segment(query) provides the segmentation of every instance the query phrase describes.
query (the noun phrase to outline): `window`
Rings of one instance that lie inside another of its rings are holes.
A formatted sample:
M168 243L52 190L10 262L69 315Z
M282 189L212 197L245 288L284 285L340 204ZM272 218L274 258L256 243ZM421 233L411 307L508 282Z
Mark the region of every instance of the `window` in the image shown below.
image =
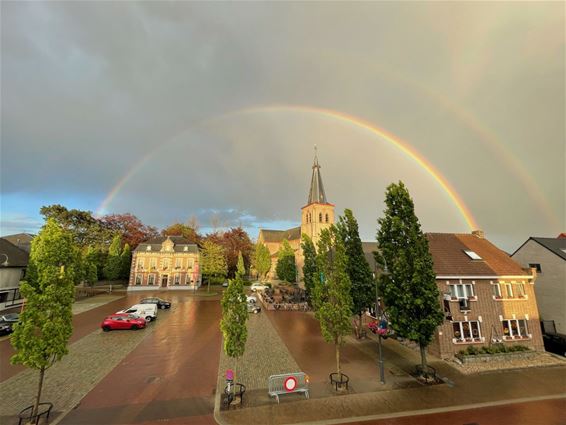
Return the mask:
M319 222L322 222L323 221L322 217L322 213L319 213Z
M194 259L192 258L191 257L188 261L188 268L191 269L193 268L194 264Z
M169 259L164 259L163 262L163 268L164 270L168 269L169 265Z
M135 285L141 285L142 280L142 276L140 275L136 275L135 281Z
M482 260L482 259L478 254L473 251L469 250L464 250L464 252L467 256L473 260Z
M541 265L537 263L529 263L529 267L531 268L535 268L537 273L541 273L542 272L541 267Z
M325 222L328 223L329 221L329 216L327 213L325 216Z
M155 279L155 275L151 274L148 277L148 285L154 285Z
M501 298L501 292L499 284L493 284L492 286L493 296L496 298Z
M474 297L473 285L471 284L452 284L454 285L449 285L450 287L450 293L452 298L463 299L467 298Z
M174 285L179 285L180 281L180 274L175 274L174 277Z
M146 251L151 251L151 245L149 245L146 247Z
M508 339L513 338L529 338L530 336L528 332L527 322L523 319L505 319L502 321L503 329L503 333L504 337Z
M150 267L152 270L156 269L157 263L157 259L155 258L151 258L150 261Z
M188 251L188 246L185 246L183 249L183 251Z
M144 260L145 259L141 258L136 261L138 261L137 266L137 270L141 270L140 271L144 269Z
M182 259L180 258L176 258L175 263L175 268L178 269L182 267Z
M523 283L514 284L516 292L519 298L525 297L525 288Z
M495 299L516 299L527 298L527 296L524 283L522 282L517 283L511 282L500 282L493 285L492 289L493 291L493 295Z
M500 283L500 285L503 289L502 290L503 298L513 298L513 292L512 285L509 283Z
M480 326L478 321L463 321L459 322L453 322L453 328L454 338L455 342L462 342L481 341L481 331Z

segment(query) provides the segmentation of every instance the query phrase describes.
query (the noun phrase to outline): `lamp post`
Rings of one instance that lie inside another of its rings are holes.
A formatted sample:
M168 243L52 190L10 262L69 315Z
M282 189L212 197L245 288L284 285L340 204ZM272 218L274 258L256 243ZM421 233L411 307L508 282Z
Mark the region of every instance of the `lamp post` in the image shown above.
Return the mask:
M379 278L380 275L389 275L386 261L381 251L377 249L376 254L379 254L384 263L384 268L381 273L377 274L377 260L375 266L375 274L376 286L375 284L376 307L375 312L376 320L379 320L380 309L378 288ZM378 361L380 373L380 383L385 384L384 364L383 360L382 343L382 337L379 331L379 323L378 326Z

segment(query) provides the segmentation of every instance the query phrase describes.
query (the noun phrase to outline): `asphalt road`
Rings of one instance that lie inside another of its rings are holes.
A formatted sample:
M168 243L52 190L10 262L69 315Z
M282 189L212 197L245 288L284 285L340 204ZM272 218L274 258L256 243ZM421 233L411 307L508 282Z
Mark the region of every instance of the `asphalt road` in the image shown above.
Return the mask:
M503 405L458 411L416 416L356 422L343 422L351 425L566 425L566 398Z
M173 301L173 309L159 312L156 329L135 348L124 360L84 397L79 406L67 415L60 423L70 425L101 424L125 424L178 423L213 424L214 394L216 384L221 338L219 327L221 309L218 300L203 298L192 298L167 294L167 298Z

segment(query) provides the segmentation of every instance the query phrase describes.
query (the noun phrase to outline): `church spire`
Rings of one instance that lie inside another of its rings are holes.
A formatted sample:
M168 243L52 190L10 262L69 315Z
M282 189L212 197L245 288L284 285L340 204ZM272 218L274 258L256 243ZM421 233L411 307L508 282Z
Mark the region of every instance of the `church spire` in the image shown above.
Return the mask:
M313 203L328 204L324 190L323 184L320 171L320 166L318 163L317 152L317 148L315 144L315 155L313 164L312 169L313 169L309 194L308 201L307 205Z

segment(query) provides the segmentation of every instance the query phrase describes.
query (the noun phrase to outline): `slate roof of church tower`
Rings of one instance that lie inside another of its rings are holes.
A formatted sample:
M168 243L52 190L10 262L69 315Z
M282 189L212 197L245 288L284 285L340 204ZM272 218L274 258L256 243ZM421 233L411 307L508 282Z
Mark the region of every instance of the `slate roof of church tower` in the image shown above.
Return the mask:
M314 161L312 168L313 169L307 205L314 203L324 204L328 204L326 197L320 171L320 166L318 162L316 151Z

